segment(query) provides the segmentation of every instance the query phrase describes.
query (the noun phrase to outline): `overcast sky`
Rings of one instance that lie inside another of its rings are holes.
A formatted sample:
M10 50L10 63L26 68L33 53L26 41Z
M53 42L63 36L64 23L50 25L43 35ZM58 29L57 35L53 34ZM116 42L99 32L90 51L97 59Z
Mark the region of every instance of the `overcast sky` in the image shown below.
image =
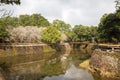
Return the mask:
M108 13L115 12L115 5L114 1L116 0L21 0L21 5L17 6L16 5L12 6L6 6L7 9L14 10L14 16L17 16L21 14L28 14L39 13L49 20L51 22L53 21L51 20L58 19L63 20L67 23L71 24L72 25L76 25L80 24L85 25L98 25L99 21L101 17L104 13Z

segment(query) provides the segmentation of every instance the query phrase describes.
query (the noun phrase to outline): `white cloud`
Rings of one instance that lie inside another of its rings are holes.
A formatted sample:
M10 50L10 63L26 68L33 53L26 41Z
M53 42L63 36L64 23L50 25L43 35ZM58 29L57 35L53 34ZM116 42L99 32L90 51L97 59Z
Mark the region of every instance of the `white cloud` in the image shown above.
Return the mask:
M22 1L20 6L7 6L7 10L8 9L14 10L14 15L27 14L40 13L46 18L50 21L52 21L52 20L57 18L58 19L64 20L66 22L70 23L72 25L78 24L89 25L97 25L99 22L100 17L105 13L107 13L114 12L115 10L115 5L114 0L20 0Z

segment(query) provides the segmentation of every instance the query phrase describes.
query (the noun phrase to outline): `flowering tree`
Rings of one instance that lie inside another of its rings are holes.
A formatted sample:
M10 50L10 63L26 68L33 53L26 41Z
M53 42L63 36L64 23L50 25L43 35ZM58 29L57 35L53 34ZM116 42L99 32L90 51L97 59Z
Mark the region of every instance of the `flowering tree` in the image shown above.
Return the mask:
M23 27L21 26L16 28L10 29L7 30L9 34L9 40L12 42L25 43L32 43L32 42L36 43L40 43L41 41L41 30L44 28L40 28L31 26Z

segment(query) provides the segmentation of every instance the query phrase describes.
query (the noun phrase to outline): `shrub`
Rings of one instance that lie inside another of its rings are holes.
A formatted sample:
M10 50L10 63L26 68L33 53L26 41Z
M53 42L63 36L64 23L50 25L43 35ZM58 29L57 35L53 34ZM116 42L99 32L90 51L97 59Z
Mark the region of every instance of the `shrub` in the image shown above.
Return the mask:
M48 27L42 31L42 40L47 43L59 43L61 40L61 33L55 28L51 26L49 27Z

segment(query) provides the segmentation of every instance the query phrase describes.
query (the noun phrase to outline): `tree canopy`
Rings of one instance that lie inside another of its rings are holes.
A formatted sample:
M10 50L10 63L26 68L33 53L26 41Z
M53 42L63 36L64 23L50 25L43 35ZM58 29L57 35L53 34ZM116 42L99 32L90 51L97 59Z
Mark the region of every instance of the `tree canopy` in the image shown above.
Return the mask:
M120 41L120 35L119 37L120 33L120 19L119 15L120 17L120 12L115 12L117 13L104 14L101 19L99 25L98 29L100 40L103 42L115 42L116 43Z
M66 32L70 30L71 26L72 25L68 24L61 20L56 19L54 20L53 21L52 26L59 30L59 31Z
M49 21L41 15L39 14L34 14L30 15L24 14L25 15L21 15L18 17L12 17L8 16L3 18L0 18L2 20L4 20L2 21L6 23L1 26L14 26L12 27L21 26L34 26L41 27L45 27L50 25Z
M5 20L0 18L0 42L5 40L6 37L8 37L8 32L5 30L7 29Z
M91 26L92 27L80 25L75 25L71 32L70 32L68 36L70 38L67 40L72 41L91 41L92 37L96 37L97 35L96 36L97 32L97 27Z
M42 40L47 43L59 43L61 40L61 35L60 31L59 31L55 28L52 26L50 26L48 27L42 31Z

